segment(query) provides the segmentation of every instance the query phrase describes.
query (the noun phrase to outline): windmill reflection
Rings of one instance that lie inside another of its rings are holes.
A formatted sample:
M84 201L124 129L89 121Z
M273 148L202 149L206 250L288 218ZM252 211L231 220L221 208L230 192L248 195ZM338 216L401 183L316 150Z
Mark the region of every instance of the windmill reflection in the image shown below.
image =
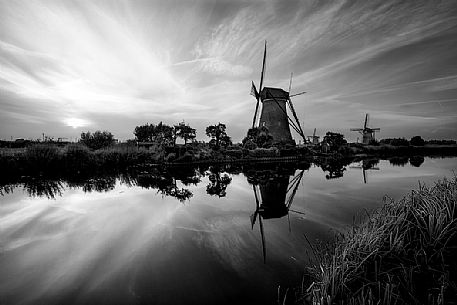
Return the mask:
M291 231L289 215L289 212L302 213L291 209L292 204L302 178L304 174L304 170L300 170L294 177L295 170L283 173L273 172L261 172L261 175L254 180L252 184L255 200L256 207L254 212L250 217L252 230L258 218L261 237L264 263L266 263L266 245L263 221L268 219L277 218L288 217L289 231ZM293 179L289 179L292 175Z
M351 168L357 168L362 169L363 179L363 180L365 184L367 183L368 173L367 171L372 170L380 170L380 168L376 166L379 162L381 160L377 159L363 159L360 164L356 166L351 166Z

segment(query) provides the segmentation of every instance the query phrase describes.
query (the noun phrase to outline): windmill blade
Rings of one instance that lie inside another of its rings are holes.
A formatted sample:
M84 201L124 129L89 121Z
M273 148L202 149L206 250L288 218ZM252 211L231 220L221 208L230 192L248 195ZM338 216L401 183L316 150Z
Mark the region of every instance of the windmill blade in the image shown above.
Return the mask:
M303 131L301 126L297 115L294 108L292 101L289 96L288 102L290 103L288 103L291 110L294 118L299 130L298 134L302 137L305 142L306 142L306 138Z
M263 254L264 264L266 263L266 247L264 231L262 219L262 217L260 214L259 219L260 229L262 245L262 250Z
M366 170L365 169L361 169L363 170L363 175L364 183L366 184L367 183L367 179Z
M257 218L258 213L257 209L253 214L250 215L251 229L253 229Z
M308 92L305 91L295 94L289 96L289 97L293 97L307 93Z
M288 91L290 95L292 83L293 73L292 71L291 73L289 85L289 91Z
M370 130L375 131L380 131L380 128L373 128Z
M363 128L351 128L350 131L363 131Z
M263 83L265 71L266 61L266 54L267 42L265 39L265 44L263 60L261 76L260 81L259 94L260 94L263 88Z
M255 187L255 185L253 185L253 190L255 197L256 209L255 211L250 217L252 229L253 229L254 226L256 221L257 216L259 213L260 206L258 198L257 191Z
M252 81L251 91L251 95L253 95L256 99L257 101L254 115L253 119L252 128L254 128L256 123L258 110L260 101L259 93L256 88L254 82Z
M257 101L254 115L252 124L252 128L256 127L255 126L256 121L257 119L257 115L260 102L258 97Z
M366 129L368 125L369 115L367 112L364 125L364 129Z
M316 128L314 128L313 137L313 139L316 135Z

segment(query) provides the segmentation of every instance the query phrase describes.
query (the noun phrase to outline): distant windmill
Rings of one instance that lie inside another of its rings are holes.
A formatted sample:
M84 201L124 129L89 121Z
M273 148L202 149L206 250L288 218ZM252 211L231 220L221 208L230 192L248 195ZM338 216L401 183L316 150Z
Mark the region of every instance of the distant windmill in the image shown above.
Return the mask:
M358 131L362 136L362 143L365 144L370 144L371 140L375 140L375 132L380 131L380 128L370 128L368 127L369 119L369 114L367 113L365 118L365 122L363 128L353 128L349 130L352 131Z
M262 126L267 127L275 142L282 142L295 144L292 138L289 126L293 128L303 139L306 143L306 138L303 131L292 103L290 97L304 94L305 92L297 93L299 94L290 95L290 89L292 81L292 77L289 86L289 93L280 88L264 87L263 84L265 74L266 58L266 40L265 45L261 75L259 89L258 92L253 81L252 83L251 94L255 97L257 101L252 124L252 128ZM262 104L259 122L257 123L260 101ZM292 114L293 118L288 115L286 103L287 104Z
M312 136L307 136L311 144L315 145L319 144L319 141L320 137L318 136L316 136L316 128L315 128Z

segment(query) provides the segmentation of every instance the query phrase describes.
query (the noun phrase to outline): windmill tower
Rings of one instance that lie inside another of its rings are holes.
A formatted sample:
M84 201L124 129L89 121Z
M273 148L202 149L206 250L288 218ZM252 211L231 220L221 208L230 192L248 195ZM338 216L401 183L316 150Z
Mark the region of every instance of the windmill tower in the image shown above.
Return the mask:
M319 141L320 137L318 136L316 136L316 128L315 128L312 136L308 136L308 140L309 140L311 144L315 145L319 144Z
M352 131L358 131L362 136L362 143L365 144L370 144L371 140L375 140L375 132L380 131L380 128L370 128L368 127L369 119L369 115L367 112L365 119L364 125L363 128L353 128L349 130Z
M280 88L264 87L263 84L265 72L266 58L266 40L265 45L262 68L260 80L259 91L257 91L253 81L252 83L251 94L255 97L257 101L252 126L252 128L264 126L267 127L275 142L279 142L295 144L290 131L290 126L303 138L304 142L307 142L290 98L290 86L288 92ZM287 112L287 105L293 117L292 119ZM260 102L261 104L260 116L258 117ZM299 95L305 93L305 92L293 95L294 96Z

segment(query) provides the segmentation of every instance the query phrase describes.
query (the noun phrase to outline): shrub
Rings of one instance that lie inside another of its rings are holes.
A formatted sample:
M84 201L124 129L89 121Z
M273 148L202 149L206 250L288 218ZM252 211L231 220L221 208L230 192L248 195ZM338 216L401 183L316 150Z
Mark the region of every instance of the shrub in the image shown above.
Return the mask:
M415 136L411 138L410 143L413 146L423 146L425 145L425 141L419 136Z
M92 152L85 146L80 144L70 144L65 147L64 154L64 158L65 168L67 172L72 173L78 173L82 171L87 171L92 170L95 163L94 156Z
M42 171L51 172L58 169L58 163L60 159L59 149L55 145L49 144L35 144L27 147L24 154L24 158L32 171Z
M81 143L94 150L95 150L110 146L114 143L114 138L112 134L110 132L106 131L100 132L102 131L96 131L95 133L91 134L90 132L82 133L81 136L80 143Z

